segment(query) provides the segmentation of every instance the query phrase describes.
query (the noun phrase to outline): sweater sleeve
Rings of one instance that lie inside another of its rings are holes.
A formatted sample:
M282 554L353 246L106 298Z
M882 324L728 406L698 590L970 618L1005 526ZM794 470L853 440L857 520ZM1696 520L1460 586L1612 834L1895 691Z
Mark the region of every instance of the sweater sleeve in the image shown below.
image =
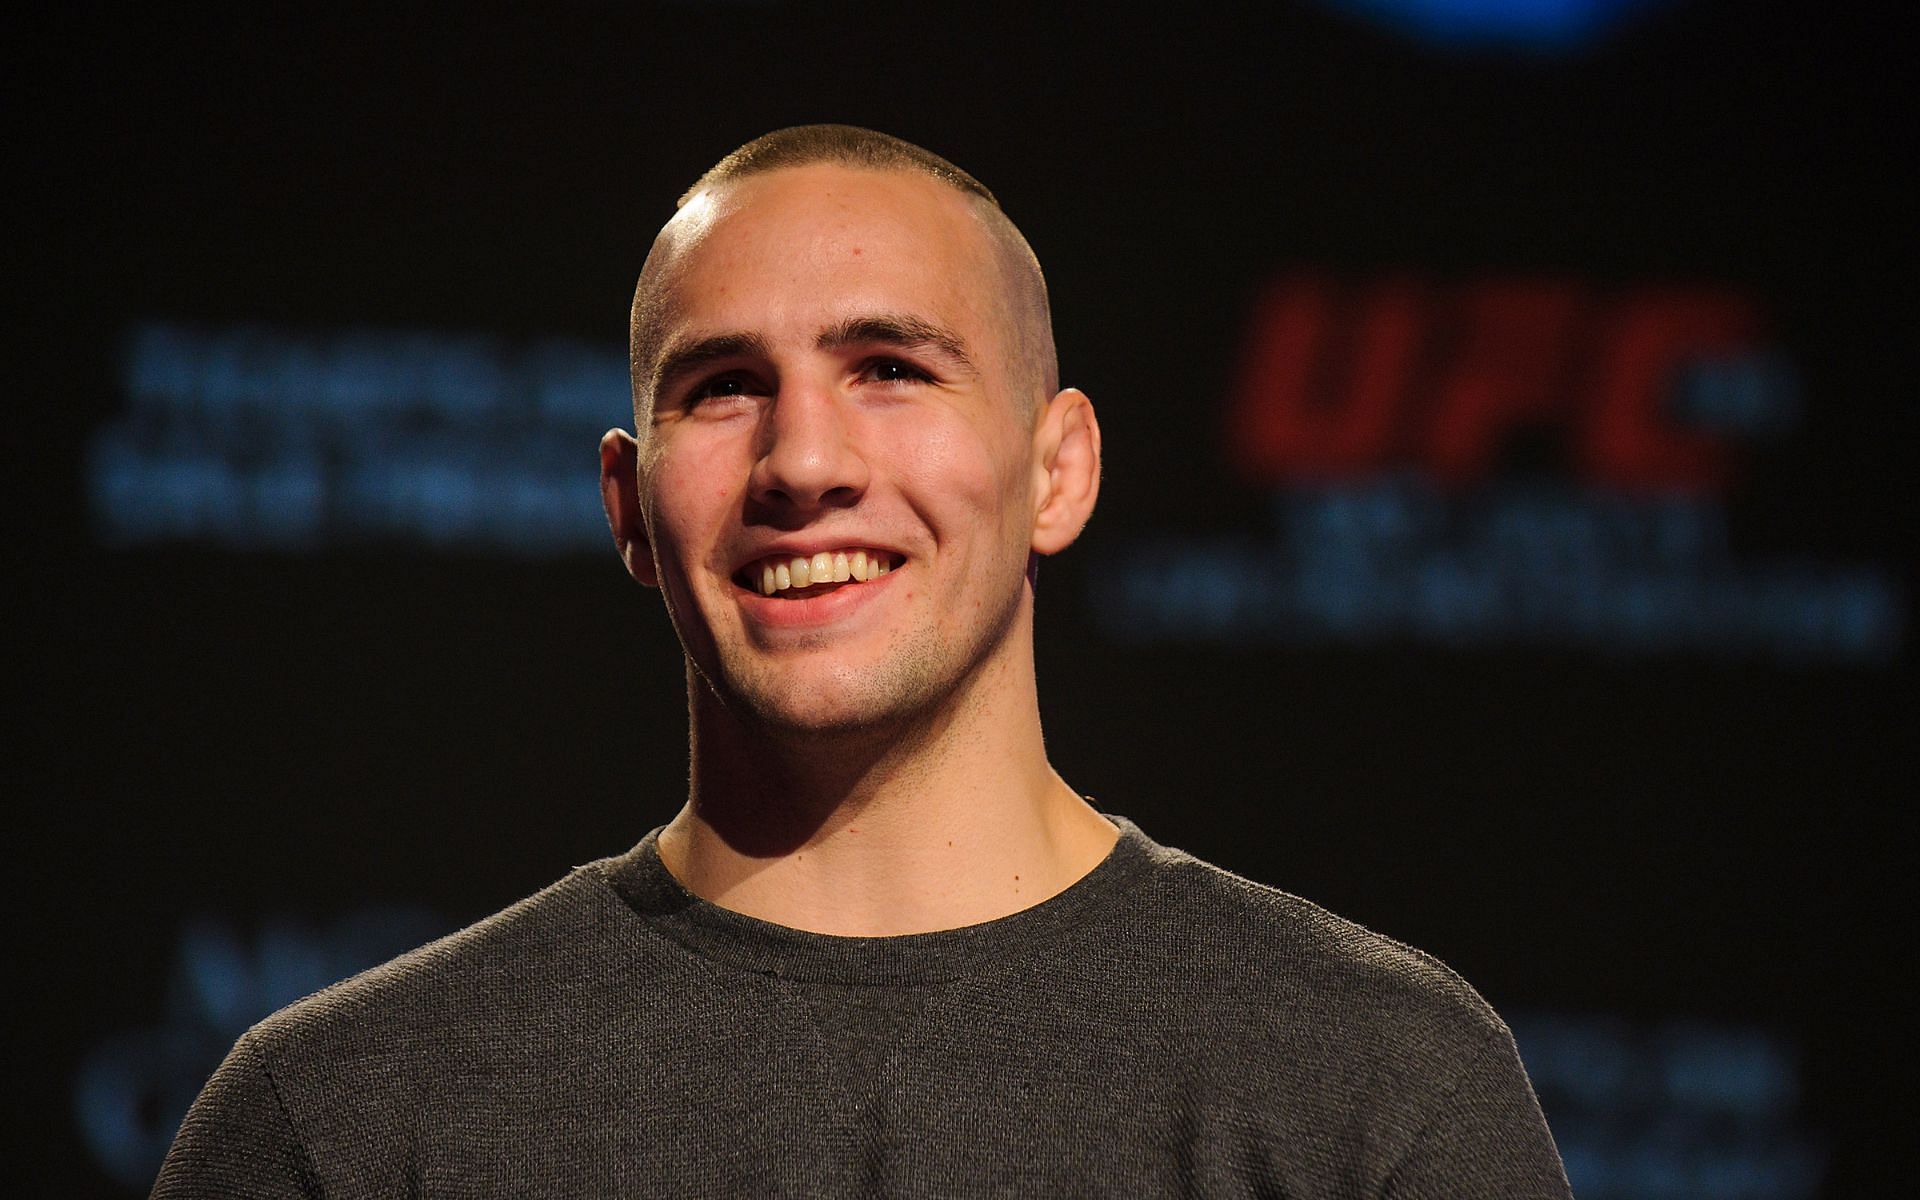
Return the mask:
M289 1116L260 1055L247 1034L241 1038L193 1103L163 1164L151 1195L156 1200L210 1200L215 1197L318 1198L323 1195Z
M1389 1180L1382 1195L1391 1200L1571 1200L1571 1190L1557 1150L1510 1035L1502 1027L1482 1046Z

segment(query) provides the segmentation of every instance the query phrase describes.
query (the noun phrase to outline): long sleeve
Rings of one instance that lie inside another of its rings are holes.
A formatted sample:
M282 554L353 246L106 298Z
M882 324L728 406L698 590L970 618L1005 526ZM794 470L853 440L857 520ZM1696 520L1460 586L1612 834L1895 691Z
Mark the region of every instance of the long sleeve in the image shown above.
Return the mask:
M242 1037L197 1097L189 1111L163 1165L151 1195L157 1200L195 1200L237 1196L307 1200L323 1196L296 1132L263 1061L246 1036Z
M1391 1200L1571 1200L1571 1191L1556 1148L1510 1036L1503 1028L1485 1043L1480 1053L1466 1066L1438 1112L1417 1139L1385 1187L1384 1195Z

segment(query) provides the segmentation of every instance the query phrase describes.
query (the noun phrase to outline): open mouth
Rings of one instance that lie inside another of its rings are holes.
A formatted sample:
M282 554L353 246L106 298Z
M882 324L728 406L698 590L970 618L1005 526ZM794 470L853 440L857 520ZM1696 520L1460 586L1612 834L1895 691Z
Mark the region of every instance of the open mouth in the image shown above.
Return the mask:
M739 586L765 596L789 599L804 599L873 580L889 573L904 563L904 558L891 552L862 548L818 552L810 556L773 556L750 563L732 577Z

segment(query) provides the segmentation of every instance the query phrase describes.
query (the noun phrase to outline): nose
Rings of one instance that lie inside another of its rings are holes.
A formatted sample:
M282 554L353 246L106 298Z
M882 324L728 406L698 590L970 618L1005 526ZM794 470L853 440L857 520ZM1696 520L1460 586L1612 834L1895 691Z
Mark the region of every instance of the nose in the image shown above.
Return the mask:
M789 381L784 382L771 405L764 409L758 434L757 456L748 485L751 498L771 511L805 516L821 509L852 506L864 493L869 483L868 465L857 440L848 400L829 385Z

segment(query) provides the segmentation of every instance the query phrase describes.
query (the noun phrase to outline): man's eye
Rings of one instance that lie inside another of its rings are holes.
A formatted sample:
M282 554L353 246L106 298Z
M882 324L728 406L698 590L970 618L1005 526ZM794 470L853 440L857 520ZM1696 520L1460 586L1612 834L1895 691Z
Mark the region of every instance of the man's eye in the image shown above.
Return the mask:
M929 377L927 373L908 363L893 359L882 359L869 363L864 369L864 374L873 381L885 383L917 381L926 381Z
M724 375L700 383L688 392L685 401L688 406L695 406L708 401L727 399L750 395L750 382L745 378L735 375Z

